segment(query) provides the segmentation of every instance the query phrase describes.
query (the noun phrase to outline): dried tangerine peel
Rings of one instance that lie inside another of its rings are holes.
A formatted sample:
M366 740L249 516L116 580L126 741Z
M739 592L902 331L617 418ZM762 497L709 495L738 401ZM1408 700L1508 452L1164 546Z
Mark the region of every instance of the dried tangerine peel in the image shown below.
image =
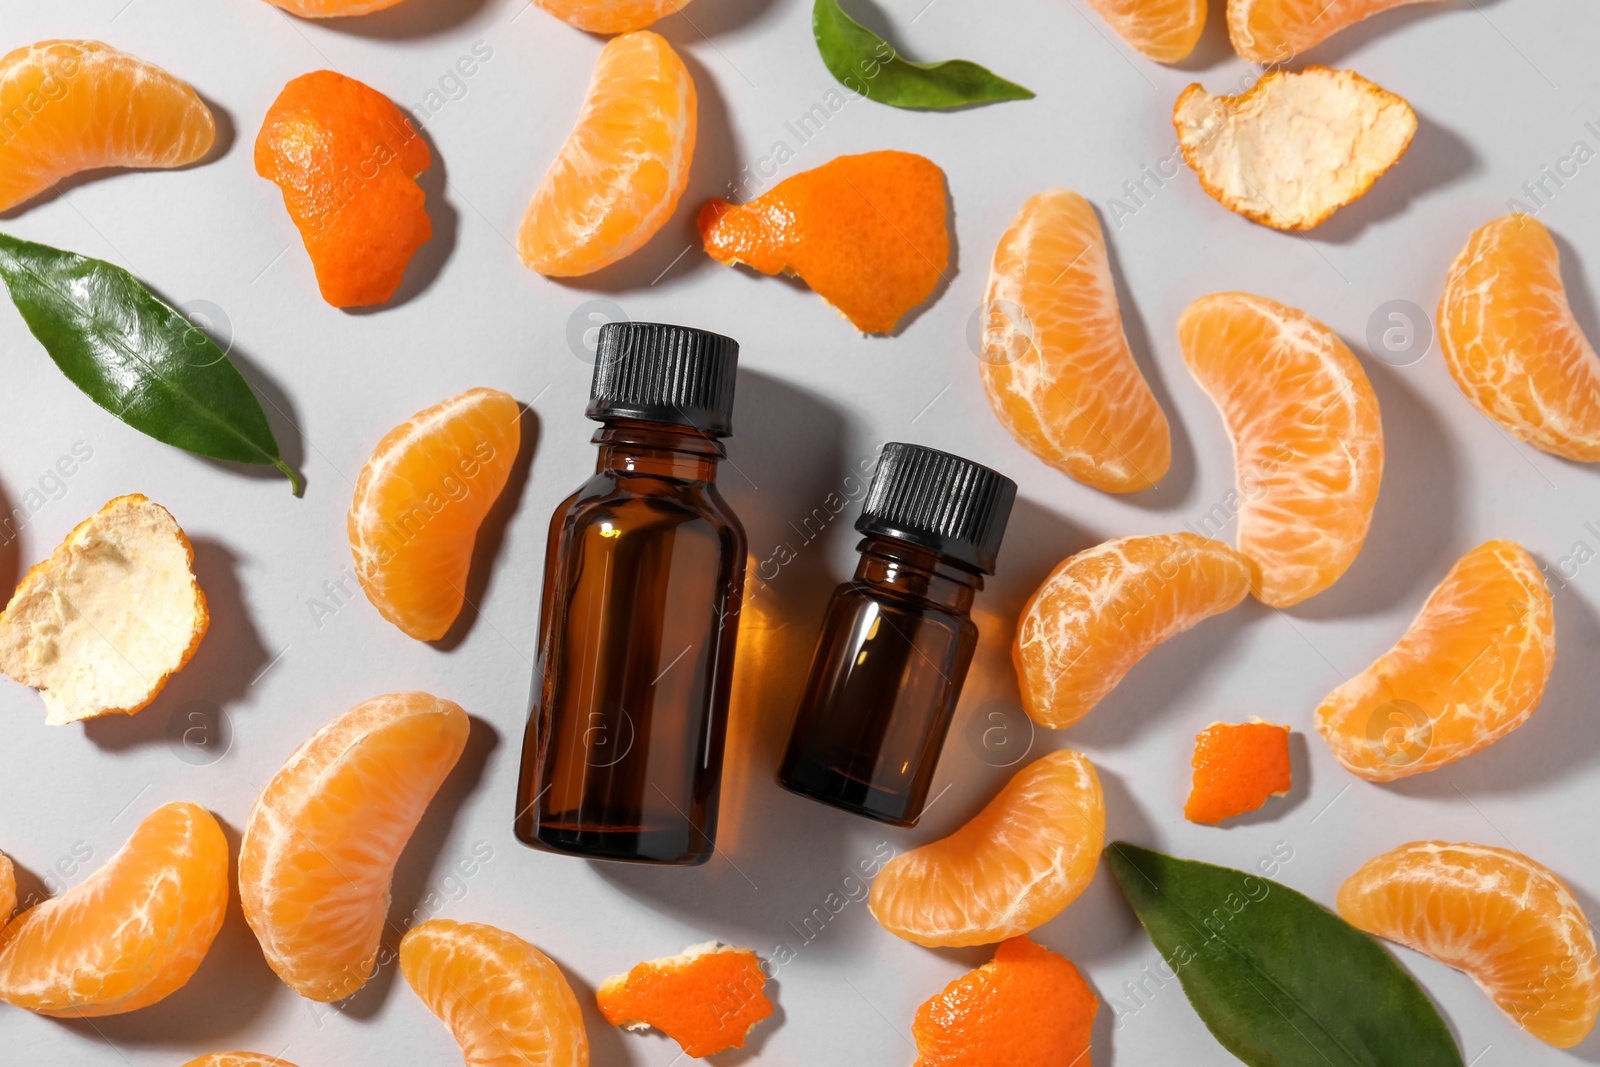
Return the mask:
M1198 734L1192 759L1193 781L1191 793L1185 807L1185 817L1192 822L1214 825L1226 819L1261 808L1269 798L1285 796L1293 786L1288 743L1290 728L1259 721L1248 723L1214 723Z
M153 701L170 677L188 663L208 628L207 602L193 573L193 547L168 511L138 493L112 499L97 513L78 525L50 557L29 570L0 618L0 672L41 691L50 725L59 725L108 714L133 714Z
M949 257L948 200L944 172L923 156L897 151L882 151L840 157L783 181L763 195L737 206L716 198L701 209L698 224L707 254L726 265L744 265L768 275L787 273L798 277L865 334L891 333L902 318L930 296L942 277Z
M755 952L712 941L688 947L681 955L640 963L625 974L608 977L597 992L598 1005L607 1022L633 1031L654 1028L676 1041L688 1057L701 1058L732 1048L742 1048L749 1032L772 1013L773 1006L763 990L766 978Z
M1316 727L1340 763L1351 772L1372 781L1387 781L1443 767L1491 745L1527 721L1542 699L1556 655L1553 599L1534 558L1516 542L1500 540L1484 543L1461 557L1433 592L1399 642L1364 671L1332 691L1316 711Z
M268 111L254 148L256 173L280 186L286 207L302 237L326 303L342 308L386 303L399 287L411 257L433 235L424 192L414 179L431 166L431 151L403 112L390 99L363 83L326 69L290 80Z
M625 33L643 29L686 6L691 0L533 0L544 10L573 26L590 33L607 34Z
M1516 213L1495 220L1476 230L1451 266L1437 315L1441 348L1451 376L1475 407L1516 436L1546 452L1580 462L1600 462L1600 360L1572 313L1561 275L1559 252L1547 229L1532 216Z
M1345 28L1388 9L1423 0L1228 0L1227 21L1230 39L1236 52L1245 59L1262 64L1286 63Z
M51 189L58 181L85 171L108 167L177 168L200 161L215 145L215 117L191 87L156 65L96 41L50 40L19 48L0 58L0 115L6 119L0 130L0 213Z
M1338 209L1360 198L1407 151L1417 126L1416 114L1405 100L1350 71L1311 67L1299 72L1273 71L1260 78L1244 95L1213 96L1197 83L1186 88L1174 106L1174 120L1182 153L1208 195L1238 214L1279 230L1305 230L1322 223Z
M1337 911L1348 922L1367 933L1402 944L1467 973L1504 1012L1536 1038L1561 1049L1577 1046L1589 1035L1600 1012L1600 961L1590 924L1568 886L1550 870L1519 852L1479 844L1424 841L1403 845L1370 860L1341 885L1337 897Z
M1071 962L1023 936L1008 938L997 947L993 960L957 979L918 1008L911 1027L919 1055L915 1067L1090 1067L1091 1028L1100 1002Z
M1206 0L1089 0L1090 6L1131 46L1152 60L1169 64L1181 61L1193 51L1203 32L1207 9Z
M994 414L1017 441L1037 457L1083 483L1108 492L1132 492L1151 487L1164 476L1172 459L1168 420L1135 361L1124 332L1104 238L1093 208L1082 196L1061 188L1031 196L1000 240L993 257L985 301L986 315L980 374Z

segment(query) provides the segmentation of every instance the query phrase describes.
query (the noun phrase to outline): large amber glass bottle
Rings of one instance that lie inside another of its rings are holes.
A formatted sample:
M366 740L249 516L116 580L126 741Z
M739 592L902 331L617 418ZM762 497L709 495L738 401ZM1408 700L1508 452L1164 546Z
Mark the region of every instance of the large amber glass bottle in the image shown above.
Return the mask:
M738 345L729 338L683 327L641 323L602 326L588 416L603 423L593 438L600 451L594 476L557 508L550 525L533 705L525 739L515 825L518 839L537 848L595 858L669 864L700 864L713 852L728 702L746 557L746 534L714 484L725 438L730 432Z

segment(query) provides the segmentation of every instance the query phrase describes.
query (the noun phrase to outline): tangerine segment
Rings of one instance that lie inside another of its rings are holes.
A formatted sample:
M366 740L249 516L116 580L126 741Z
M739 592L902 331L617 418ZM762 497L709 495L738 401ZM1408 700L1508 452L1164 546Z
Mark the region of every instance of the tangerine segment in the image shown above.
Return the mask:
M1170 434L1167 419L1135 362L1124 333L1103 236L1093 208L1077 193L1057 188L1031 197L1002 237L994 255L985 301L987 315L980 372L992 409L1014 438L1039 458L1085 484L1110 492L1130 492L1156 485L1171 464Z
M1021 769L975 818L947 837L891 859L874 882L868 904L872 913L890 933L927 947L955 947L993 943L1028 932L1055 917L1080 895L1094 876L1104 836L1104 801L1099 781L1090 759L1074 750L1059 750Z
M1008 938L997 947L993 960L957 979L918 1008L911 1029L919 1055L914 1067L1092 1067L1089 1055L1092 1027L1100 1002L1070 961L1022 936Z
M1121 681L1131 668L1157 645L1205 619L1234 607L1249 593L1249 572L1245 561L1225 543L1186 533L1115 539L1076 554L1059 564L1031 596L1019 620L1013 654L1024 706L1033 721L1053 729L1068 726L1082 718Z
M330 18L362 15L391 7L402 0L266 0L274 5L295 15L306 18Z
M1576 1046L1590 1033L1600 1012L1600 964L1589 923L1567 885L1546 867L1515 851L1476 844L1428 841L1405 844L1370 860L1340 886L1336 902L1340 915L1360 930L1407 946L1467 973L1497 1005L1533 1036L1561 1049Z
M727 265L744 265L768 275L795 274L864 333L890 333L903 316L931 296L949 261L948 198L943 170L923 156L897 151L879 151L837 158L821 166L790 177L757 198L737 206L715 198L700 211L698 225L707 254Z
M14 866L10 858L0 852L0 931L7 924L15 911L17 904L17 891Z
M1305 230L1322 223L1338 209L1360 198L1407 151L1417 126L1416 114L1406 101L1353 72L1313 66L1299 72L1275 70L1260 78L1247 92L1236 96L1213 96L1196 82L1177 98L1173 117L1184 159L1195 172L1204 191L1232 211L1278 230Z
M1263 64L1284 64L1343 29L1382 11L1423 0L1227 0L1227 19L1229 34L1235 51L1244 59Z
M631 1030L658 1029L679 1043L685 1055L698 1059L733 1048L742 1048L750 1030L774 1010L764 991L766 976L754 951L713 941L691 946L678 956L640 963L625 974L612 976L598 989L597 1002L608 1023Z
M399 956L402 974L429 1010L447 1025L460 1046L466 1067L584 1067L589 1063L588 1042L578 1001L557 965L532 945L510 933L489 925L434 919L413 928L401 941Z
M1178 332L1185 363L1219 410L1233 444L1236 473L1237 546L1251 564L1253 593L1274 608L1291 606L1329 587L1345 572L1360 551L1372 520L1385 459L1378 399L1357 359L1334 332L1302 311L1247 293L1218 293L1194 301L1179 320Z
M417 413L384 436L361 471L347 518L347 533L362 589L383 617L419 641L444 637L462 609L477 531L505 485L520 447L520 406L508 393L477 387Z
M431 167L431 151L403 112L381 93L358 81L325 69L290 80L271 107L256 140L254 156L257 173L278 185L311 259L322 296L332 306L342 308L383 304L393 296L413 255L433 234L423 191L414 178Z
M195 973L222 925L229 895L228 846L215 817L198 805L179 802L158 807L139 824L126 844L96 872L68 891L24 911L0 931L0 1000L44 1015L69 1018L123 1014L158 1002L184 985Z
M642 29L686 6L689 0L533 0L542 8L571 25L590 33L609 34L626 33Z
M1293 785L1288 743L1290 728L1258 721L1240 724L1214 723L1198 734L1192 762L1193 778L1192 790L1185 807L1185 817L1192 822L1215 825L1223 820L1261 808L1269 797L1286 795Z
M58 181L84 171L106 167L175 168L199 161L213 148L216 130L215 118L193 89L158 66L97 41L51 40L20 48L0 58L0 201L0 213L47 191Z
M1195 48L1203 31L1207 12L1206 0L1089 0L1090 5L1115 31L1124 41L1152 60L1163 63L1175 63L1187 57Z
M182 1067L296 1067L282 1058L258 1053L236 1051L209 1054L190 1061Z
M1532 216L1516 213L1494 220L1475 231L1451 267L1437 315L1441 346L1447 367L1461 390L1478 409L1521 439L1549 453L1583 462L1600 461L1600 360L1572 314L1561 276L1558 250L1547 229Z
M1487 747L1524 723L1539 705L1556 656L1553 599L1535 561L1518 543L1503 541L1488 541L1462 556L1431 595L1400 641L1363 672L1332 691L1317 710L1316 727L1344 768L1370 781L1387 781L1443 767Z
M669 220L687 185L697 136L697 94L688 68L664 38L646 30L617 37L606 44L596 65L577 124L533 195L518 231L517 248L524 264L546 276L565 277L591 274L636 252Z
M390 903L390 886L395 863L432 797L463 751L469 730L468 716L457 704L420 692L399 692L367 700L338 716L301 745L261 792L250 813L241 841L238 877L243 912L273 970L300 995L322 1002L338 1001L362 987L373 969Z

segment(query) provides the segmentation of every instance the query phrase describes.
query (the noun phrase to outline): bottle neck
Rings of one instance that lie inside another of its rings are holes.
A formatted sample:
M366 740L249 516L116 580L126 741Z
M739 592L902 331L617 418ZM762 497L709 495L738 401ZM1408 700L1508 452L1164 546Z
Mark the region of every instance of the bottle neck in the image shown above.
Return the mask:
M868 536L857 547L861 557L854 579L856 583L905 596L920 598L940 607L963 614L969 613L976 593L984 587L980 575L933 552L897 539L881 536Z
M632 420L608 420L591 438L598 447L596 472L661 477L692 481L711 482L715 480L718 461L725 456L725 448L717 438L688 427Z

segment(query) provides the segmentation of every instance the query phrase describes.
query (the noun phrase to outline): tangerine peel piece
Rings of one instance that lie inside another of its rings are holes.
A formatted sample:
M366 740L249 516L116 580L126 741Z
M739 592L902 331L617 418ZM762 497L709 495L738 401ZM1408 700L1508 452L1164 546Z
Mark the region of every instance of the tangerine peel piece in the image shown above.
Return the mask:
M639 963L627 973L608 977L597 992L597 1002L608 1023L630 1030L658 1029L678 1043L687 1057L702 1058L733 1048L742 1048L750 1031L774 1011L764 991L766 976L754 951L710 941L688 947L679 955Z
M1290 728L1256 720L1249 723L1213 723L1198 734L1192 759L1193 778L1191 792L1185 806L1185 817L1192 822L1212 825L1261 808L1269 798L1286 796L1292 787L1292 770L1288 743Z

